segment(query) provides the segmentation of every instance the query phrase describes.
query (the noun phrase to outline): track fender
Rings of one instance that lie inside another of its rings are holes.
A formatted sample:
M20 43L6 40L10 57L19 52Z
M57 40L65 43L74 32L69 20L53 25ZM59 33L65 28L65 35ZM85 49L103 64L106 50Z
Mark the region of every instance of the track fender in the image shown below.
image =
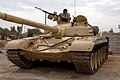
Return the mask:
M27 49L29 46L30 41L25 39L20 39L18 40L13 40L9 42L5 45L5 49Z
M95 43L91 41L87 41L77 40L73 42L70 48L70 51L88 51L86 52L91 51L92 51L93 47L94 47Z

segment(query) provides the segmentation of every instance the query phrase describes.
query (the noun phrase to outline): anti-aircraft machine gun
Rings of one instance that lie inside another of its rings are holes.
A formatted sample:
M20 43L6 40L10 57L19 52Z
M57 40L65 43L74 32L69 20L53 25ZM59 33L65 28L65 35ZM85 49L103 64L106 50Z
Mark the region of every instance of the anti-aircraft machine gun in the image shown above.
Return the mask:
M61 22L59 21L59 17L61 16L57 15L57 12L51 13L40 8L36 7L35 8L39 10L40 10L46 14L49 14L48 15L48 19L50 19L54 21L57 21L57 23ZM46 17L46 16L45 14L45 19Z
M47 60L53 62L67 61L68 62L74 63L74 64L76 68L77 72L82 73L88 74L92 74L96 72L105 61L108 57L108 43L107 39L97 34L99 32L94 33L94 29L89 26L86 17L79 15L77 16L75 21L73 25L70 24L72 23L66 23L62 24L62 23L55 25L57 26L52 27L48 25L44 25L44 24L29 20L21 18L4 13L1 13L0 11L0 19L11 22L20 24L24 24L30 26L46 30L50 32L50 34L42 35L41 35L37 37L31 37L15 40L13 40L9 42L5 45L5 49L7 50L7 56L10 61L19 67L22 68L26 69L27 68L31 68L33 65L34 61L38 60L42 61Z

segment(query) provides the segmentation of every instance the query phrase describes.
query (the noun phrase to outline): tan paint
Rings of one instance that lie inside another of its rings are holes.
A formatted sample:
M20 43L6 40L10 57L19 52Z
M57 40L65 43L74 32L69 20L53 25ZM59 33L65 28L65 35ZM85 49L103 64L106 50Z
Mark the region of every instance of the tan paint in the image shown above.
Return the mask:
M73 27L67 27L65 30L65 36L92 36L93 34L94 33L89 33L89 27L80 26L77 26Z
M78 72L89 73L93 73L97 70L99 69L99 67L96 69L92 70L91 71L91 66L90 64L96 61L97 55L93 56L93 61L92 58L90 56L92 55L91 52L96 45L99 44L105 43L105 45L101 45L100 47L101 49L97 49L101 52L102 49L104 52L107 50L107 41L105 40L100 36L93 36L93 32L94 30L88 24L86 17L80 15L76 17L77 20L78 21L71 25L71 23L61 23L54 27L52 27L39 23L25 19L24 19L10 15L4 13L0 13L0 18L7 21L22 24L24 24L35 27L50 31L53 32L50 34L41 36L41 35L37 37L27 38L16 40L14 40L9 42L5 45L5 49L7 49L8 55L9 60L18 66L22 68L24 67L27 68L30 66L26 66L30 63L31 65L31 59L32 61L39 60L46 60L54 62L55 61L59 61L57 62L64 61L72 61L75 65L76 68ZM92 68L93 69L95 66L93 63ZM22 60L22 56L24 58L24 60ZM86 53L81 53L83 52L88 52ZM108 57L106 56L105 56L106 58ZM20 49L22 50L17 50ZM21 56L19 55L23 55ZM96 62L95 64L97 64ZM16 56L17 55L19 56Z
M22 39L21 39L9 41L5 46L5 49L27 49L31 46L30 43L30 42L34 42L37 38L38 37L30 37Z
M46 25L44 25L44 24L33 21L21 18L11 15L5 13L1 13L0 11L0 18L6 21L12 22L20 24L24 24L30 26L31 26L42 29L47 30L53 32L57 32L58 30L55 26L53 29L53 27Z
M29 40L22 39L20 40L13 40L9 42L5 45L5 49L27 49L29 46Z
M94 42L90 41L77 40L73 42L70 48L70 51L92 51L93 48L95 44Z
M54 33L54 35L65 36L76 36L74 35L81 36L86 36L93 35L93 33L89 33L89 28L90 28L87 23L86 25L83 21L85 21L86 21L86 17L85 20L84 19L83 15L82 17L80 16L79 15L78 20L77 24L74 25L74 27L71 27L71 23L59 24L55 27L47 26L49 25L44 25L44 24L29 20L21 18L11 15L5 13L1 13L0 11L0 18L6 21L12 22L20 24L23 24L34 27L46 30ZM82 21L81 20L80 18L82 18ZM79 24L81 25L76 25Z

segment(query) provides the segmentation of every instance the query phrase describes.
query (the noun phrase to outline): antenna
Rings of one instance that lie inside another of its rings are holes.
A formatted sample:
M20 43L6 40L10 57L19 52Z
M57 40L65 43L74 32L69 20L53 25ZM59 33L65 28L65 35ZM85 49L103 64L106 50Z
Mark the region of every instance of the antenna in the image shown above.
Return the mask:
M120 25L118 25L118 28L120 32Z
M44 12L45 12L45 25L47 24L47 14L46 13L48 13L48 12L40 8L36 7L35 8Z
M76 1L74 0L74 15L76 18Z

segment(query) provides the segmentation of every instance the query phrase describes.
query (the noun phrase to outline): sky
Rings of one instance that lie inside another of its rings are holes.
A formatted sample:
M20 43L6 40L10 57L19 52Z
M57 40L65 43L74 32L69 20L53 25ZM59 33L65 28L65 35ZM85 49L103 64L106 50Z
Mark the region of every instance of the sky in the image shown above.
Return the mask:
M56 11L58 14L62 12L64 8L68 9L69 14L70 12L71 17L74 16L75 16L75 9L76 11L76 16L79 15L85 15L88 20L89 24L93 25L94 26L99 26L101 32L105 31L109 31L112 27L114 31L115 32L119 32L118 25L120 25L120 0L75 0L75 3L76 7L74 7L74 0L0 0L0 12L6 13L23 18L31 20L42 23L45 23L45 15L42 11L35 9L35 6L39 7L52 13L52 12ZM22 26L19 24L14 24L10 22L5 22L7 21L0 20L0 27L10 28L10 26ZM47 20L47 25L51 25L52 26L56 25L56 22L50 21L52 20ZM29 27L25 27L26 30Z

